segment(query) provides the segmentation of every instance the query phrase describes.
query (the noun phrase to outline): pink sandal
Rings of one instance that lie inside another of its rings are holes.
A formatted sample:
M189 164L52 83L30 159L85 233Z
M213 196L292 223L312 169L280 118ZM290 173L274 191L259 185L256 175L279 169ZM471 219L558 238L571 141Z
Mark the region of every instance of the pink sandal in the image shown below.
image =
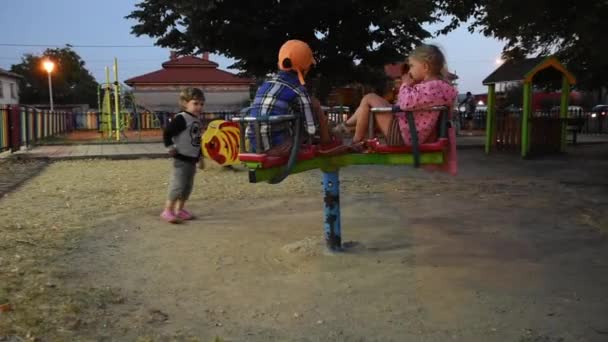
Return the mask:
M185 209L181 209L176 216L180 219L183 220L190 220L194 219L194 217L190 212Z
M166 209L161 213L160 218L169 223L179 223L180 221L180 219L171 211Z

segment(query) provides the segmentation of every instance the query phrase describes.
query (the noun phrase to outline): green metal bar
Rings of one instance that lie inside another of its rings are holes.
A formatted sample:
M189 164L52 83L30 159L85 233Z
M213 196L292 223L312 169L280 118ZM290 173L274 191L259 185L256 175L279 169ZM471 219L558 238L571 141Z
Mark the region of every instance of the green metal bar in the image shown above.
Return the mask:
M529 130L530 128L529 124L529 120L531 112L531 83L525 82L523 90L523 114L522 118L521 139L521 155L523 159L528 155L529 149L529 142L530 134Z
M106 106L106 110L107 112L103 115L106 119L106 126L108 135L108 139L111 139L112 135L112 119L111 121L112 115L111 107L110 90L111 89L110 82L110 74L109 67L105 66L106 79L106 83L104 95L104 101Z
M101 107L102 109L101 100L101 84L98 84L97 91L97 96L98 110L101 114Z
M560 105L561 137L561 142L560 151L565 153L566 143L566 132L568 108L568 103L569 97L570 87L567 76L563 74L562 79L561 101Z
M488 154L490 153L491 147L494 141L495 133L495 124L494 126L495 118L495 84L489 84L488 87L488 94L486 126L486 132L485 153Z
M116 140L120 142L120 131L121 127L120 118L120 97L119 92L118 69L118 64L116 56L114 59L114 80L115 78L114 87L114 95L115 109L116 131Z
M138 141L141 141L142 118L141 113L141 112L137 110L137 106L135 96L133 92L131 92L129 96L130 96L131 101L134 113L138 123Z
M360 153L356 154L347 154L338 156L326 157L319 157L312 159L297 162L293 168L291 174L299 173L315 169L320 169L325 172L330 172L337 171L339 168L351 165L414 165L414 158L412 154L390 154L368 153ZM249 175L252 182L263 182L271 179L282 172L284 167L278 167L262 169L260 163L245 163L248 168L254 173L253 178ZM442 152L432 152L430 153L422 153L420 156L420 161L422 165L429 164L443 164L444 157Z

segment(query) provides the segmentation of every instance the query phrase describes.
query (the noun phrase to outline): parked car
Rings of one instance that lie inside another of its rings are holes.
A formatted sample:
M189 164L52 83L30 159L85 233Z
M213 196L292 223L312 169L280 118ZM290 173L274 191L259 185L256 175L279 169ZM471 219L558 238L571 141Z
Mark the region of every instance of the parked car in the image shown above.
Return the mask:
M601 105L597 105L592 108L592 115L591 113L592 118L599 117L604 117L608 116L608 104L599 104Z

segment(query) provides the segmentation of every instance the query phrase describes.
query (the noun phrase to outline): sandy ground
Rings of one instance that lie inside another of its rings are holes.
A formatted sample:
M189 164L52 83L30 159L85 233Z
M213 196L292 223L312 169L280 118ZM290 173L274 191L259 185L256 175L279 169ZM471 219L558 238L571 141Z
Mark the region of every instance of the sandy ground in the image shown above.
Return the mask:
M0 198L14 189L24 182L36 175L48 165L48 161L35 159L27 160L29 159L4 158L0 158Z
M48 138L44 141L38 143L43 144L72 144L93 143L97 144L102 143L116 143L115 138L110 140L107 136L107 133L101 133L96 130L78 130L62 135ZM132 130L124 131L120 138L120 142L124 143L127 142L162 142L162 130L158 129L147 129L142 131Z
M200 218L181 225L167 225L157 219L167 186L169 163L165 160L56 162L0 201L0 309L0 341L38 340L43 341L514 341L608 341L608 220L605 215L608 202L608 145L579 147L576 155L524 162L513 156L483 156L479 150L462 151L460 176L453 178L400 167L353 167L341 170L343 239L350 242L347 254L327 255L322 244L322 205L319 172L290 176L282 185L248 184L246 172L230 172L213 166L198 174L190 207Z

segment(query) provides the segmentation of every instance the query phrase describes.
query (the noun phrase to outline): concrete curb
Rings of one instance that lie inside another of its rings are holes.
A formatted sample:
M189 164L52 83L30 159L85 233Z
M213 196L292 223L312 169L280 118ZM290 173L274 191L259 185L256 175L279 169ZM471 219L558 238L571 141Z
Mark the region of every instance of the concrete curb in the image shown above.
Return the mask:
M147 159L167 159L171 157L166 153L147 153L145 154L126 154L104 155L89 155L67 156L59 156L55 157L44 155L31 155L25 154L15 155L14 158L29 159L35 159L51 161L81 160L94 159L124 160Z

